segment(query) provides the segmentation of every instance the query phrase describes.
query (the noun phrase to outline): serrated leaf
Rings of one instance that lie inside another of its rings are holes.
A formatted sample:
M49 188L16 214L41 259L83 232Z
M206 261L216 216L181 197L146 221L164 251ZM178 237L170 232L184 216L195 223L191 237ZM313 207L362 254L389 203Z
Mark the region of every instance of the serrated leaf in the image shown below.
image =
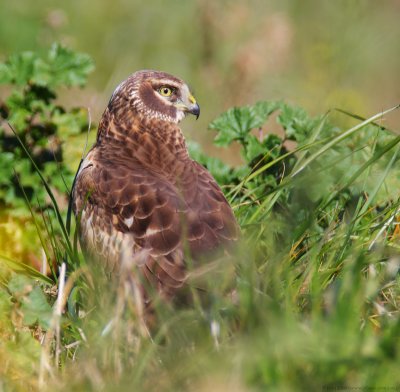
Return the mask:
M278 136L273 134L269 134L261 141L253 135L249 135L246 139L245 149L242 150L242 154L245 159L248 163L252 162L257 158L268 155L268 159L274 159L279 156L282 144L282 139Z
M266 152L265 147L255 136L251 135L249 135L249 136L246 140L246 149L242 150L244 157L245 158L247 162L251 162L256 158L260 156L263 156Z
M262 101L253 106L237 107L231 109L224 113L210 124L209 128L219 131L214 141L217 146L228 146L233 140L244 140L251 130L253 129L262 127L271 113L277 109L281 103Z
M224 128L220 128L220 130L216 137L214 139L214 144L217 146L224 147L228 146L234 141L239 139L239 135L232 129L228 127Z
M20 86L29 85L47 86L53 88L61 85L70 86L83 86L86 82L88 74L95 68L92 59L87 54L77 53L58 44L54 44L51 48L46 59L42 59L35 53L28 51L18 54L10 56L6 62L0 65L0 83L11 83Z
M58 44L54 44L51 49L48 56L48 62L51 75L49 82L52 86L64 85L69 86L82 86L86 83L88 74L94 69L94 64L90 56L80 53L76 53Z
M254 128L262 127L270 115L282 106L282 102L272 101L261 101L256 103L253 107L254 113L255 118L259 125L254 126Z
M31 80L35 72L35 64L38 59L37 55L32 52L23 52L23 53L15 55L10 56L8 60L3 67L3 71L7 76L5 77L5 81L11 83L21 86L28 84Z
M285 133L287 139L296 141L300 143L304 141L312 132L312 131L320 120L318 117L317 119L309 117L305 110L301 108L292 106L284 103L281 107L281 111L277 118L277 122L283 126Z
M253 114L250 107L244 107L240 108L233 108L224 113L210 124L210 129L214 129L218 131L218 134L215 139L215 144L221 146L227 146L233 141L243 139L248 132L252 129L252 124L254 123Z

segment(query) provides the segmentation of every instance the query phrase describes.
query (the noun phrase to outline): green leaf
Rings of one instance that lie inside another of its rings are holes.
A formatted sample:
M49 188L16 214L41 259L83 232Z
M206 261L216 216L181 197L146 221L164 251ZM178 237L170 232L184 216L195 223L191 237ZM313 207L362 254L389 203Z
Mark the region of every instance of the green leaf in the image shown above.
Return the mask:
M29 294L29 295L23 298L21 308L24 318L24 324L28 325L32 325L38 322L40 326L46 329L50 328L50 324L52 316L52 309L49 304L43 292L40 287L36 286Z
M244 141L248 133L253 129L262 127L268 118L270 114L278 108L280 104L276 102L260 102L253 106L237 107L231 109L224 113L210 124L209 128L219 131L214 141L215 144L219 146L228 146L233 140L240 140Z
M88 126L88 115L87 111L82 108L73 109L69 112L66 112L59 107L54 110L53 114L52 119L58 128L58 132L60 136L65 137L72 135L77 135L87 130Z
M74 52L58 44L54 44L51 48L46 59L39 58L37 54L29 51L10 56L6 62L0 65L0 83L11 83L19 86L30 85L46 86L52 88L62 85L69 86L82 86L86 83L88 74L94 69L94 64L89 55Z
M89 55L74 52L58 44L54 44L51 49L48 56L49 72L50 79L49 77L48 83L53 86L65 85L68 86L82 86L86 83L88 74L94 69L94 64Z
M24 211L29 216L29 210L25 205L25 200L21 191L20 185L25 189L30 202L34 202L36 211L36 199L45 208L49 206L49 199L46 194L47 188L43 186L36 169L36 165L44 173L50 189L57 189L65 193L66 188L64 180L70 185L72 181L72 175L63 161L62 139L72 135L76 135L87 129L87 111L82 109L74 109L67 111L51 102L57 97L53 89L62 85L66 86L83 85L86 81L88 73L93 69L93 63L89 56L74 52L55 43L45 59L32 52L26 52L10 56L6 62L0 65L0 80L5 83L11 83L17 86L4 101L4 111L8 121L16 131L18 138L12 134L8 126L3 126L0 133L0 200L13 216L17 210L19 215ZM25 146L27 151L31 151L32 161L24 153ZM14 171L18 174L18 182L16 181Z
M37 322L44 328L49 328L52 315L52 309L47 300L40 286L31 279L25 276L18 274L14 274L8 282L8 288L15 298L21 303L20 310L23 314L24 325L31 325Z
M300 143L304 141L309 136L316 125L320 122L320 118L313 119L309 117L304 109L298 107L294 107L287 104L281 104L281 111L277 119L278 123L281 124L285 131L285 134L287 139L296 141Z
M259 141L259 139L252 135L248 135L250 136L246 139L246 149L242 151L245 158L247 162L251 162L256 158L260 156L263 156L266 152L266 150L262 142Z
M2 152L0 155L0 185L4 185L8 186L12 183L13 173L14 162L15 158L13 153L9 152Z
M15 55L10 56L7 62L1 66L0 71L0 82L5 83L12 83L21 86L28 84L31 80L35 72L36 64L38 60L37 55L32 52L23 52L23 53Z
M282 106L282 102L274 101L261 101L256 103L253 107L253 111L255 119L255 124L254 128L258 128L262 126L264 126L263 125L270 115Z
M266 162L272 159L275 159L279 157L282 145L282 139L278 136L273 134L269 134L261 141L253 135L250 135L246 138L245 149L241 151L244 158L248 163L251 163L258 158L261 159L264 155L267 159Z
M238 140L241 136L232 128L229 125L223 126L223 124L218 124L218 133L214 140L214 144L217 146L227 146L231 144L233 140Z

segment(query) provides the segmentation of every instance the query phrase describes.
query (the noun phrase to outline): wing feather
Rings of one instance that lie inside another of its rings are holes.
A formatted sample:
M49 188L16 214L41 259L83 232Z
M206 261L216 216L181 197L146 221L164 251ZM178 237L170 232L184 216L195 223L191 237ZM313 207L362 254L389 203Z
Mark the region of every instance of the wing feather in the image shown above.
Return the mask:
M204 254L215 250L222 245L237 240L238 228L231 209L222 192L213 178L203 166L189 159L182 164L176 163L175 178L169 170L167 175L147 168L138 160L112 156L112 151L104 148L99 151L92 150L87 157L88 163L78 175L76 185L74 189L75 213L85 210L82 234L94 254L100 255L113 268L117 268L120 262L121 248L127 244L131 247L131 256L141 249L148 251L148 256L140 269L144 277L164 293L169 294L184 284L186 277L184 251L187 247L193 260L199 259ZM141 154L146 154L142 147ZM174 164L168 160L167 165ZM92 238L88 240L91 232Z

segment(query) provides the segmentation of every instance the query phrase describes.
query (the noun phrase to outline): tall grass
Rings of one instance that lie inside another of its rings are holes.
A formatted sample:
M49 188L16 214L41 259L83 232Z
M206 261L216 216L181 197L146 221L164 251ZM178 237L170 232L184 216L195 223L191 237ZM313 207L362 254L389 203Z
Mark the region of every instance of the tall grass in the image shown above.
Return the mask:
M243 230L242 239L234 256L224 258L203 269L193 271L193 286L201 285L207 294L189 306L175 307L154 298L157 327L149 331L141 318L140 309L124 276L110 278L98 264L86 262L77 245L75 224L70 235L66 230L56 202L48 188L60 230L49 227L50 221L43 216L48 229L44 235L51 244L51 252L57 254L58 265L64 264L67 273L48 278L25 266L8 260L7 267L15 271L13 277L7 276L2 283L15 302L0 301L3 310L0 325L7 332L5 315L23 312L26 294L10 287L21 272L41 282L38 286L54 306L46 329L39 321L30 328L41 340L40 346L30 341L34 355L30 356L20 336L10 344L1 332L0 359L7 364L0 373L4 389L93 390L193 391L302 390L369 388L399 388L400 330L399 232L397 218L400 207L395 187L400 185L396 169L400 138L389 134L378 144L380 127L361 136L356 134L394 108L362 121L350 129L321 136L323 118L299 149L286 153L297 157L296 165L282 179L279 185L261 198L252 198L254 190L247 186L252 179L282 161L282 156L260 166L229 191L229 195ZM354 144L353 153L339 147L345 142ZM354 164L339 174L334 171L336 166Z

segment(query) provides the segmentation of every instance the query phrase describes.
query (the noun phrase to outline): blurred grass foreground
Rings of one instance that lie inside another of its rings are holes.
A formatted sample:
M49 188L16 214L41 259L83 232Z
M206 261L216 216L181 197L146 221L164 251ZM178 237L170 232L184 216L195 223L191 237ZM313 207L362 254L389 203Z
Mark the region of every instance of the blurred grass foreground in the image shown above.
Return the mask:
M209 271L192 271L204 276L207 301L199 301L194 293L193 305L181 308L156 301L157 329L148 334L134 301L123 284L112 285L104 272L87 263L80 251L74 221L70 231L65 227L67 202L73 176L63 144L74 139L83 140L89 125L87 110L80 108L65 109L57 100L57 91L63 87L84 86L93 66L91 57L54 44L45 56L26 51L10 56L0 67L0 83L7 85L9 93L1 102L0 201L1 205L0 304L0 390L91 390L196 391L307 390L361 388L400 388L400 314L400 257L398 175L400 137L382 125L381 119L395 112L396 107L366 119L344 111L332 111L313 117L303 109L282 101L260 101L254 105L230 108L210 123L209 128L215 132L215 147L235 146L240 150L242 165L229 165L204 153L197 143L189 142L191 154L211 171L223 188L242 227L243 239L233 260L219 259ZM337 125L344 122L352 124L346 128Z

